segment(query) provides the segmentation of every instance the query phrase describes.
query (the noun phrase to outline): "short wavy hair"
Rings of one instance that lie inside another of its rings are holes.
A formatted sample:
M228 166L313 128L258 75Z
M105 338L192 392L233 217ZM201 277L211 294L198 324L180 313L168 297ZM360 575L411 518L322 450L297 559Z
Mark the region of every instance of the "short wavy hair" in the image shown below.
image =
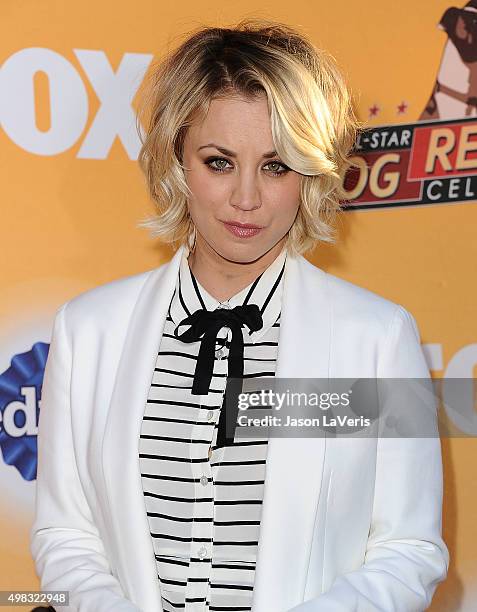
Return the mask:
M146 179L149 194L155 203L158 213L138 224L143 227L149 227L152 235L176 247L189 242L194 229L187 205L191 193L186 182L182 160L182 149L186 131L196 118L205 117L212 99L238 95L249 98L265 93L267 97L274 145L281 160L294 171L302 174L298 214L287 235L286 248L295 254L302 254L320 241L335 242L333 223L345 197L343 186L345 172L351 164L349 156L361 125L353 112L351 92L333 57L326 51L317 48L302 34L284 23L258 18L245 18L232 28L208 27L190 32L180 46L152 64L141 86L136 122L141 144L138 161Z

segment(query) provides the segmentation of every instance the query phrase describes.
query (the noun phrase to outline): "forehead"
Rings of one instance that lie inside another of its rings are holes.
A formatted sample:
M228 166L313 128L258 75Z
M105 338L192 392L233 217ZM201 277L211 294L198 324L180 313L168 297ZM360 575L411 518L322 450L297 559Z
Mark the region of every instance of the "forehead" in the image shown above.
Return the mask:
M264 94L256 98L232 97L212 99L207 114L203 117L198 117L192 124L188 130L189 139L194 142L201 141L205 138L232 148L237 148L238 141L243 143L261 141L261 145L270 145L272 141L271 126L266 95Z

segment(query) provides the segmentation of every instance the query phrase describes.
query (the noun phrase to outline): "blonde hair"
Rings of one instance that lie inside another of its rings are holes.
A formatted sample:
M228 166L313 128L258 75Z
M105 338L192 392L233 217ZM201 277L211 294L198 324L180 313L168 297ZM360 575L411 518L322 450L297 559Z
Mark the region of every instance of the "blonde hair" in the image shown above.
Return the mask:
M355 142L360 124L353 112L350 92L332 56L323 50L317 48L303 35L283 23L257 18L246 18L232 28L206 27L189 34L179 47L154 63L143 83L136 124L142 145L137 160L145 176L150 197L155 201L158 213L138 225L152 229L152 236L176 245L188 243L195 229L188 211L187 202L190 195L182 164L182 149L186 130L198 116L205 117L212 99L233 96L251 97L265 93L267 97L274 145L281 160L293 170L303 175L300 188L300 206L293 225L288 233L286 247L291 253L300 254L316 245L317 241L335 242L333 222L345 195L341 184L350 162L348 156Z

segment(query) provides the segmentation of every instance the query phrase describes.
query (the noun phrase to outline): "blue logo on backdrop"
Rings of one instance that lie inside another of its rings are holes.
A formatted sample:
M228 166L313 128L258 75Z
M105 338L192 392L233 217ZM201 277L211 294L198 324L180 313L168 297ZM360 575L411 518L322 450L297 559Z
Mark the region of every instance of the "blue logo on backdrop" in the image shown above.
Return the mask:
M37 433L40 408L41 390L45 366L49 349L49 343L38 342L33 345L31 350L14 356L11 361L11 366L0 375L0 446L5 463L14 466L26 481L36 480L37 471Z

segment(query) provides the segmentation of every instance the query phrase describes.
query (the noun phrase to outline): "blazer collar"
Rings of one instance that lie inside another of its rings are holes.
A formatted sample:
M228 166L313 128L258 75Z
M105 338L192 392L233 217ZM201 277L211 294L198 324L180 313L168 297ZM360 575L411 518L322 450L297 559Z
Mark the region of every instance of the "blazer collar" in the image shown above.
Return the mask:
M141 425L159 345L185 247L180 247L169 262L151 271L141 291L130 319L124 322L128 327L112 393L102 450L104 477L112 535L111 546L116 556L116 570L127 596L145 612L162 612L160 591L141 482L138 445ZM326 438L269 438L266 475L252 608L253 612L288 609L303 600L313 531L322 484L322 475ZM329 378L331 313L325 273L301 256L296 257L288 255L284 274L280 334L275 376L287 378Z

